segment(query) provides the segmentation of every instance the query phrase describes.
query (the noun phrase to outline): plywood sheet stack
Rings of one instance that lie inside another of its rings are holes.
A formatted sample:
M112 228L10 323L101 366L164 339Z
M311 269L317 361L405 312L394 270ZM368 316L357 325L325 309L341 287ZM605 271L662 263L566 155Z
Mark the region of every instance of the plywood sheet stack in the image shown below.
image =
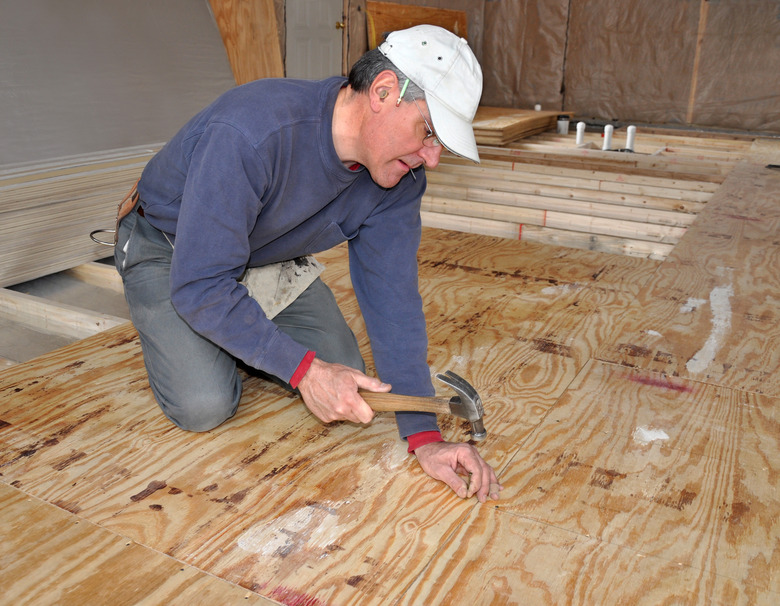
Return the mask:
M712 138L704 140L683 136L659 136L644 142L635 154L599 150L594 137L589 147L576 147L574 135L542 134L502 147L480 145L481 165L449 155L443 155L438 168L427 172L429 186L422 203L423 223L428 226L662 260L666 257L737 162L749 152L750 143Z
M503 146L523 138L538 134L556 127L558 115L572 116L568 112L546 111L540 111L521 109L479 106L472 124L477 144Z
M56 159L40 163L9 166L0 169L0 287L16 284L112 255L112 249L93 242L88 235L94 229L113 228L117 204L140 176L144 166L160 146L158 144Z

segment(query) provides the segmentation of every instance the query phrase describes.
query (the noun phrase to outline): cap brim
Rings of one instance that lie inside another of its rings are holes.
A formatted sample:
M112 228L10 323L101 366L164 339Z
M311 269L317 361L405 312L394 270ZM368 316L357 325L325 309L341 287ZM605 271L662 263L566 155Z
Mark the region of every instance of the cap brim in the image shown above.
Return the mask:
M427 105L432 121L432 125L441 144L452 153L469 159L477 163L480 161L472 124L451 111L446 105L442 103L432 95L426 94Z

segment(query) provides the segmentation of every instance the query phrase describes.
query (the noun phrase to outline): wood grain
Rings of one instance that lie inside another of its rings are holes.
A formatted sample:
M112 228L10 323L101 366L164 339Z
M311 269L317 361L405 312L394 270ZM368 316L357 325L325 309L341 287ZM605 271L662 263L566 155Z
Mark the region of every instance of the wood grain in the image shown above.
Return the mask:
M585 283L636 295L661 262L542 244L514 241L480 235L453 232L431 228L424 230L420 252L420 263L422 267L435 266L458 268L476 273L481 273L500 279L508 276L546 281L548 286L564 284Z
M477 447L505 485L500 502L461 501L443 484L427 478L399 438L392 414L381 413L367 426L316 421L296 395L251 373L242 374L244 391L237 415L213 431L198 434L179 431L162 416L149 389L136 333L127 323L0 372L0 486L42 501L49 509L28 516L43 528L58 528L55 514L93 525L110 564L96 568L135 586L138 576L115 571L121 562L134 571L135 551L115 552L107 537L117 537L180 568L154 567L166 588L178 586L189 567L251 595L284 604L491 603L774 603L778 596L778 437L777 398L730 388L703 376L695 380L594 360L596 352L630 337L637 304L652 316L671 288L696 294L720 285L717 256L690 257L686 265L426 228L419 253L420 283L428 325L431 371L452 370L470 380L483 398L488 438ZM771 202L754 205L761 222L739 217L741 200L764 176L748 171L744 190L727 182L723 205L701 215L708 233L730 233L747 265L732 271L734 290L766 294L762 308L750 308L749 314L771 315L778 284L769 274L773 262ZM370 346L349 279L346 244L318 256L326 265L325 276L354 331L371 372ZM772 350L772 326L752 334L739 356L759 362ZM468 441L469 423L439 414L444 439ZM24 557L13 571L26 592L35 586L37 560ZM58 566L47 587L71 586L71 570ZM57 564L57 542L42 540L39 554ZM24 519L10 507L0 507L0 522ZM722 259L734 262L721 238L712 238ZM765 372L764 387L777 379L771 365L751 369ZM22 550L17 533L6 553ZM760 291L751 275L765 279Z
M780 546L774 538L778 532L778 480L769 461L777 461L779 446L778 437L777 399L594 362L586 368L524 445L503 476L508 488L504 510L544 524L693 569L710 586L719 576L729 579L747 595L763 595L765 600L780 591L779 578L771 572L780 557Z
M534 248L520 243L501 246L499 240L491 240L492 246L483 239L480 245L469 246L468 239L463 247L448 254L446 249L440 251L441 256L453 261L423 260L420 266L420 287L433 340L442 330L461 335L475 333L489 329L529 344L539 350L571 358L581 367L608 335L611 326L631 301L638 287L629 283L630 278L641 267L652 270L656 263L584 253L582 262L577 263L577 251L566 252L561 259L551 262L551 255L546 255L547 264L534 254ZM517 255L508 255L514 249Z
M247 377L243 404L234 420L204 435L181 432L164 420L152 401L138 356L127 356L139 346L129 327L124 326L78 343L37 361L37 365L18 365L12 378L0 387L0 393L15 395L2 401L3 456L0 460L5 481L125 537L275 599L282 595L315 595L345 604L366 592L378 602L397 593L396 578L422 568L445 534L473 504L448 497L446 507L440 507L449 488L430 484L405 453L391 416L383 416L366 429L344 423L326 427L307 413L298 399L267 382ZM497 468L506 464L513 450L513 442L494 435L489 442ZM26 424L11 401L27 400L36 410L35 421ZM69 385L84 393L80 398L62 398ZM397 569L379 565L388 561L403 562ZM361 571L373 582L356 583ZM79 365L67 362L75 357L88 361ZM372 524L382 518L382 533ZM182 453L173 460L164 453Z
M422 603L445 604L625 604L654 606L663 603L686 604L773 604L780 594L745 585L731 577L648 554L531 519L526 516L508 513L499 507L475 508L467 520L443 547L440 555L411 586L399 603L410 606Z
M145 603L186 604L205 603L211 601L270 605L276 603L147 548L4 484L0 482L0 506L4 523L0 528L0 585L3 589L3 602L18 604L54 604L80 606L84 604L132 604Z

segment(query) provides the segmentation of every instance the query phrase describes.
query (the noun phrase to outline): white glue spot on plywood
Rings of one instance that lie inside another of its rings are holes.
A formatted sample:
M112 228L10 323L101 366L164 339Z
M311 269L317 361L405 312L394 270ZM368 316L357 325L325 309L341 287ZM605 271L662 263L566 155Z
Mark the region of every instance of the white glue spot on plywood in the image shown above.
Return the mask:
M731 324L731 310L730 299L734 294L732 285L715 287L710 294L710 304L712 312L711 324L712 328L709 337L702 347L686 364L687 370L692 373L699 373L705 370L713 361L722 344L724 338L730 330Z
M644 331L647 335L657 337L662 337L662 335L660 332L653 330L648 330Z
M707 303L707 299L689 298L687 302L681 306L680 311L682 313L690 313L694 311L699 307Z
M547 295L559 295L566 294L573 291L581 289L581 285L574 283L576 284L562 284L551 286L546 287L541 290L541 293Z
M268 522L254 525L239 537L237 543L239 548L245 551L266 556L275 555L285 556L295 551L318 549L323 549L336 541L340 535L340 526L338 522L338 512L331 507L317 503L297 509Z
M645 445L655 441L659 441L668 440L669 438L668 434L664 431L660 429L655 429L643 426L636 428L632 436L635 441L643 445Z

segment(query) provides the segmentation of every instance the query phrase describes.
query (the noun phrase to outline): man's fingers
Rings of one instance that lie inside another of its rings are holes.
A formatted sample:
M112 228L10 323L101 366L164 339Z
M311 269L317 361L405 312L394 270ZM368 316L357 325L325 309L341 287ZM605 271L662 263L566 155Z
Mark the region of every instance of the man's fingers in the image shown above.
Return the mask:
M355 382L359 388L374 392L388 392L393 388L390 384L382 382L379 378L366 375L362 373L355 374Z
M497 483L497 479L493 470L479 455L476 451L476 449L470 448L463 455L459 457L458 467L464 469L469 475L469 480L468 497L476 495L480 502L484 503L487 499L489 492L491 483Z
M470 497L468 484L463 478L452 471L449 467L445 467L439 479L445 482L455 493L459 497L464 499Z
M359 402L355 404L354 411L356 416L357 422L365 424L369 423L374 418L375 413L367 403L358 395Z
M489 494L490 498L494 500L498 500L500 496L500 491L503 490L503 486L497 483L490 483L489 488Z
M433 478L444 482L461 498L467 498L476 495L483 504L489 497L497 500L502 488L493 469L484 460L473 446L461 443L435 442L416 448L415 453L418 460L424 471ZM468 478L468 482L463 479L464 476Z

